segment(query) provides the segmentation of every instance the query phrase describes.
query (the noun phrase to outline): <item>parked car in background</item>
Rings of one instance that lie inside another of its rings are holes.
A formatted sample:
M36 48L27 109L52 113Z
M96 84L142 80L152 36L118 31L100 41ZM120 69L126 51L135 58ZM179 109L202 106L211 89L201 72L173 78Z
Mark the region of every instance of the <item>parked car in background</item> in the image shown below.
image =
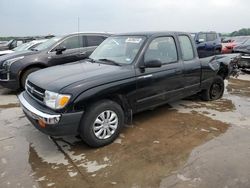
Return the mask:
M143 32L139 33L131 33L112 36L107 39L90 55L89 59L60 66L53 67L33 73L28 78L26 84L26 91L19 95L20 102L26 115L35 127L44 133L50 135L80 135L87 144L93 147L99 147L109 144L117 138L124 124L132 121L133 114L139 112L161 105L165 103L187 97L200 92L203 100L215 100L222 97L224 90L224 79L229 77L238 58L237 54L220 55L207 58L199 59L195 45L189 34L181 32Z
M238 67L241 68L246 69L250 69L250 38L248 38L245 42L241 44L234 47L233 52L236 53L241 53L242 55L240 60L238 64Z
M42 40L36 40L22 44L19 46L11 50L8 50L0 51L0 56L15 52L23 51L28 50L34 48L40 44L46 41L48 39L44 39Z
M9 41L6 43L0 45L0 51L5 50L10 50L24 43L29 42L33 40L35 40L35 38L31 38L33 37L29 38L19 38L13 39Z
M36 47L26 51L17 52L0 57L0 84L4 87L9 88L15 90L20 88L24 88L26 79L29 74L38 70L48 67L52 66L59 65L84 59L90 55L96 47L106 39L111 34L101 33L75 33L59 37L55 37L50 39Z
M215 32L199 32L197 33L193 33L191 34L193 37L196 44L197 49L199 57L202 58L211 56L222 53L221 52L222 48L221 40L219 34Z
M222 53L232 53L235 47L242 44L248 40L250 38L246 36L240 36L238 37L231 37L230 39L222 41Z

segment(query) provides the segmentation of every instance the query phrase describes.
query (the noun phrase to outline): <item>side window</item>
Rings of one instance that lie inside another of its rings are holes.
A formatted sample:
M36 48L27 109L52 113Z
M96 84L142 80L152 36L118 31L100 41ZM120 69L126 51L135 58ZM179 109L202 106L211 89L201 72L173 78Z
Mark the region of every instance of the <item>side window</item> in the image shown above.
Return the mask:
M194 59L194 53L192 44L190 38L188 36L182 35L184 36L179 36L179 40L182 53L182 57L184 61L186 61Z
M17 44L16 45L18 46L24 43L22 42L24 41L17 41Z
M75 36L68 38L61 43L60 46L65 46L67 50L68 49L72 49L79 48L83 47L83 41L82 36Z
M99 46L106 38L102 36L87 36L87 46Z
M173 37L161 37L154 39L150 44L146 52L144 57L144 61L156 60L160 60L163 64L171 63L172 62L176 62L178 58L177 54L176 45Z
M206 33L200 33L198 36L198 40L203 40L205 43L207 39L206 38Z

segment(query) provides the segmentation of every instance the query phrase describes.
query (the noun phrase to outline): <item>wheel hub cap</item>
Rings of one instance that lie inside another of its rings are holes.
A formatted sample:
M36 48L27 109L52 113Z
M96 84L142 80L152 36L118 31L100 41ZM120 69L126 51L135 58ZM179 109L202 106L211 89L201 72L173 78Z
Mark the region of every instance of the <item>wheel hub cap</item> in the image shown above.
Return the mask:
M118 117L116 113L112 111L108 110L107 110L98 115L94 123L93 124L93 131L95 136L99 139L107 139L111 137L115 132L117 128L118 124Z

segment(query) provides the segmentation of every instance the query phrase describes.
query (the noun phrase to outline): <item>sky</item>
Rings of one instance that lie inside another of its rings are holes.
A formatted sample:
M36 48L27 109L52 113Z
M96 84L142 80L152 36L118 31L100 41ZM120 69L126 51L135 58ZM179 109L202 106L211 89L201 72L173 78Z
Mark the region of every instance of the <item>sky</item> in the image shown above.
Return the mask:
M230 32L244 28L250 28L250 21L249 23L250 14L249 8L250 6L250 0L158 0L0 0L0 36L14 36L45 35L50 34L61 35L78 31L78 16L79 18L79 31L97 31L117 33L123 32L144 31L185 31L189 32L204 31Z

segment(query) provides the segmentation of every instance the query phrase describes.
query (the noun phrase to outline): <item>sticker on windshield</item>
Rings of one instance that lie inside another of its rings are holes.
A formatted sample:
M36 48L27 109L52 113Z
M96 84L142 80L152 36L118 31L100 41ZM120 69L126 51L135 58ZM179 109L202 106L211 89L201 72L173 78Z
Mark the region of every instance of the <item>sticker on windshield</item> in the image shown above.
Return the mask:
M140 43L142 39L140 38L127 38L126 41L126 43L136 43L136 44Z

